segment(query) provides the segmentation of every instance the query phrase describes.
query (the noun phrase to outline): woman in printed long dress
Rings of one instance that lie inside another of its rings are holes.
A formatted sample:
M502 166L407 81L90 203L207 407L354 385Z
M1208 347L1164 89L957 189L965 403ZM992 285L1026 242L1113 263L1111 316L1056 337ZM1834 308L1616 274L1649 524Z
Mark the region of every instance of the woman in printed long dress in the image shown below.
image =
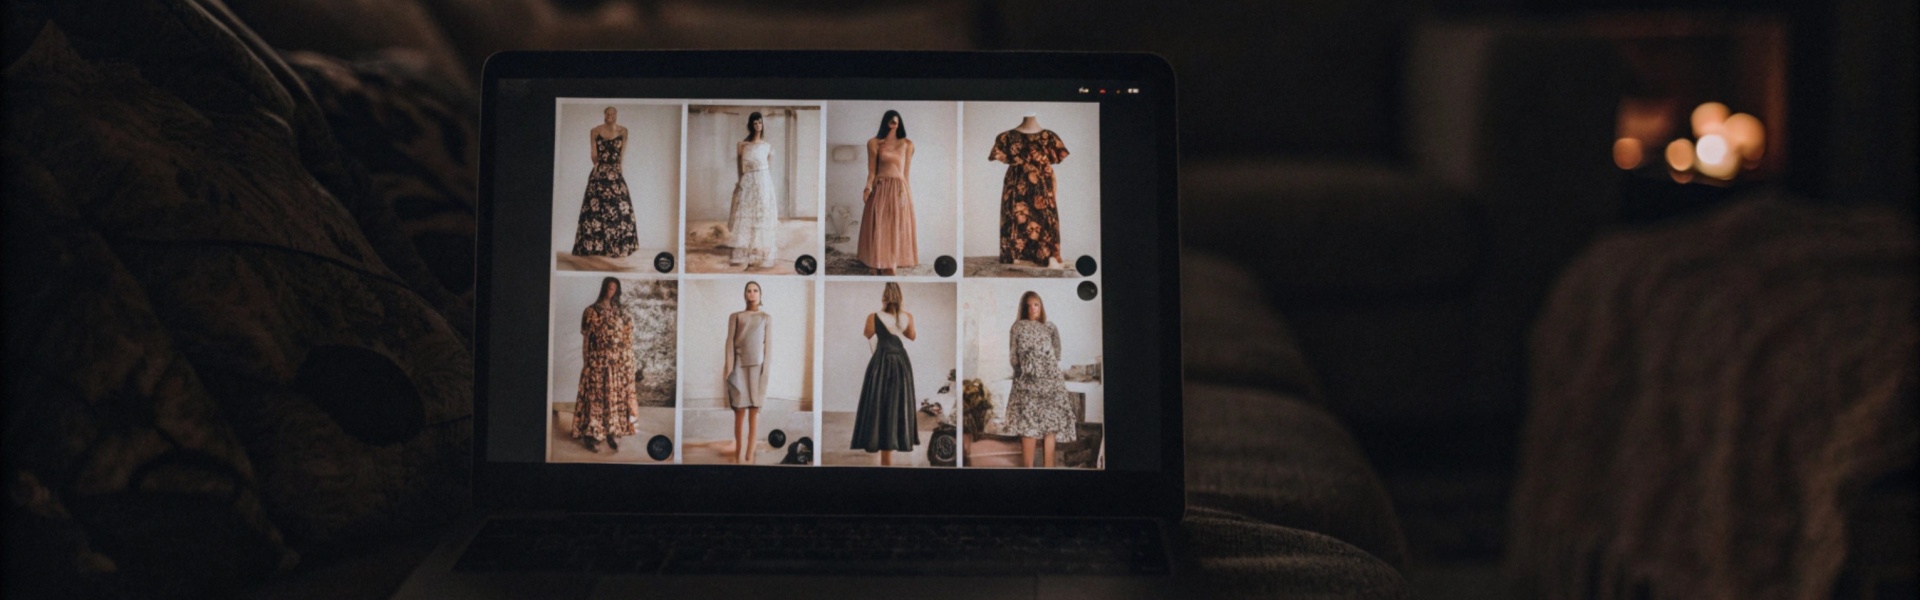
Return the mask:
M628 140L628 130L616 123L617 109L608 106L604 111L604 122L590 131L590 154L594 161L581 207L575 240L571 253L576 256L627 257L637 250L637 227L628 186L622 172L624 146Z
M583 311L581 326L583 342L583 360L571 434L591 452L597 452L596 440L603 440L611 450L618 452L617 438L633 436L638 405L637 382L638 363L633 352L634 327L620 300L622 286L617 278L608 277L603 280L600 297Z
M1028 291L1021 298L1018 318L1010 330L1010 361L1014 371L1008 402L1005 432L1021 436L1021 467L1032 466L1036 442L1044 445L1044 467L1055 467L1055 447L1057 442L1071 443L1077 439L1077 420L1066 389L1064 375L1059 367L1061 343L1056 325L1047 321L1042 300L1036 292Z

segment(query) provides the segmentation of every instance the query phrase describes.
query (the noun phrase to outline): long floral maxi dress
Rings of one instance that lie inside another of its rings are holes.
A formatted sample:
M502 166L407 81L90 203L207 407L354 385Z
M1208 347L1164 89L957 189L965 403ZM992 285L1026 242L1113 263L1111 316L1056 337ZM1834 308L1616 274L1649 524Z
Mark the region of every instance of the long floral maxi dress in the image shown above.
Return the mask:
M595 138L594 166L589 177L579 217L579 221L572 253L577 256L599 256L624 257L633 254L637 248L637 229L628 186L623 177L621 166L626 136L614 138Z
M1025 260L1044 265L1060 255L1060 227L1053 165L1064 160L1069 153L1060 137L1049 129L1032 134L1009 130L998 135L989 159L1007 164L1002 193L999 263Z
M1015 322L1010 332L1011 362L1014 372L1009 396L1004 433L1033 438L1054 434L1057 443L1074 442L1077 438L1076 417L1066 389L1064 377L1058 366L1061 343L1057 328L1051 323L1023 319Z
M631 319L618 308L596 302L583 312L582 327L584 365L581 372L571 436L578 439L631 436L635 434L635 419L638 403L636 376L638 366L632 349L634 330Z

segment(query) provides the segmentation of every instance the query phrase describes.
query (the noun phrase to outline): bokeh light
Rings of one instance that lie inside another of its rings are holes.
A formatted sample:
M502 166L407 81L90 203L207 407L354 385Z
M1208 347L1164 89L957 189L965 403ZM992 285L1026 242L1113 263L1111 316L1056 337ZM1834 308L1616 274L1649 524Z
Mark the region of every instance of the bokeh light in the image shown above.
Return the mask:
M1695 160L1695 155L1693 143L1685 137L1671 141L1666 148L1665 156L1670 167L1675 171L1685 172L1693 167Z
M1726 139L1717 133L1701 136L1695 148L1695 154L1698 159L1697 170L1703 174L1719 179L1727 179L1737 172L1739 165L1738 157L1732 152Z
M1622 138L1615 141L1613 148L1613 158L1616 165L1622 170L1631 170L1640 166L1645 161L1643 144L1636 138Z
M1724 124L1726 137L1731 147L1742 160L1755 164L1765 153L1765 129L1759 119L1750 114L1739 113L1728 117Z
M1690 117L1690 122L1694 136L1697 137L1721 131L1730 111L1726 105L1718 102L1706 102L1695 108Z

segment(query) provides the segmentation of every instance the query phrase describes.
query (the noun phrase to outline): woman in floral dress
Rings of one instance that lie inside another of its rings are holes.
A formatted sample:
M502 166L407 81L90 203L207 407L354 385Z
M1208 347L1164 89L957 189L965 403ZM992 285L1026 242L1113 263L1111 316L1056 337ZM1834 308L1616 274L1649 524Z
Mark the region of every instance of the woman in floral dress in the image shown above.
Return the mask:
M1047 322L1043 303L1037 292L1027 291L1021 297L1019 314L1010 331L1010 361L1014 371L1003 432L1021 436L1021 467L1032 466L1036 443L1043 443L1045 467L1054 467L1056 442L1069 443L1077 439L1077 421L1066 390L1064 376L1059 366L1061 344L1058 330L1053 323Z
M636 378L638 363L633 352L634 327L620 300L622 286L617 278L607 277L603 281L600 297L583 312L581 327L584 363L581 373L571 435L590 451L597 452L596 440L603 440L611 450L618 452L617 438L636 435L635 422L638 404Z
M608 106L604 112L604 122L590 131L591 155L594 161L581 207L572 254L576 256L604 256L617 258L632 255L637 249L637 229L628 186L622 172L623 151L628 138L628 130L616 123L617 109Z

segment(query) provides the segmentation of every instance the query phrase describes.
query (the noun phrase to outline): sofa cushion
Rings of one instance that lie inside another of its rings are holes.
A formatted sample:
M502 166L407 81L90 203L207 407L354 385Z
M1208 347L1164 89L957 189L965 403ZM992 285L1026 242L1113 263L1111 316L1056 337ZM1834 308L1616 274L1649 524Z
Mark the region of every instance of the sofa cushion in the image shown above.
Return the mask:
M1184 251L1181 259L1183 359L1187 381L1256 386L1309 398L1319 398L1319 387L1288 325L1274 312L1258 279L1241 265L1206 251Z
M1385 490L1350 434L1332 417L1321 410L1290 396L1256 389L1189 383L1185 393L1186 482L1189 506L1231 511L1269 523L1328 535L1354 545L1395 566L1405 562L1404 541Z
M1372 599L1389 600L1409 597L1402 574L1393 565L1342 540L1309 530L1281 526L1235 512L1192 506L1180 525L1212 597L1226 599L1257 598Z

